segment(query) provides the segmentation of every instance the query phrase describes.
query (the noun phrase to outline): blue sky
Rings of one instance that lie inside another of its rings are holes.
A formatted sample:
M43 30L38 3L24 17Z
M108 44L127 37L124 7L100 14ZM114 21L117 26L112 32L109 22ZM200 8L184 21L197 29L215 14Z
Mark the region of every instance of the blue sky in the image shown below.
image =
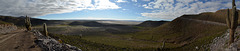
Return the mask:
M172 20L182 15L187 14L198 14L204 12L214 12L220 9L232 8L231 7L231 0L0 0L0 15L13 16L17 16L15 17L27 15L32 17L37 18L52 20L68 20L72 19L77 20L142 20L140 21L149 20ZM240 1L236 1L236 4L239 9L239 7ZM11 3L15 3L16 4L11 4Z

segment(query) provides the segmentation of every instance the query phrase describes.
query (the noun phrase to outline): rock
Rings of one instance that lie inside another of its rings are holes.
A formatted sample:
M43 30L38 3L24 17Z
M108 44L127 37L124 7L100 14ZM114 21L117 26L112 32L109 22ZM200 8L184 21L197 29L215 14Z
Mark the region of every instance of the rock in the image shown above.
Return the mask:
M82 51L82 50L74 46L72 46L68 44L61 43L54 39L50 37L43 36L39 31L34 30L34 34L37 38L37 40L35 40L35 43L45 51Z
M15 25L9 24L11 25L0 25L0 34L4 34L18 29L17 28Z
M194 48L198 50L199 49L197 45L196 47Z
M226 33L219 37L216 37L213 41L212 39L212 43L208 44L209 47L207 47L211 50L209 51L238 51L238 46L237 46L240 42L240 41L237 40L240 40L238 37L238 39L234 39L236 40L229 46L228 44L229 38L229 32L228 31L230 30L227 30ZM236 35L238 34L234 34ZM235 36L235 37L236 37L237 36Z

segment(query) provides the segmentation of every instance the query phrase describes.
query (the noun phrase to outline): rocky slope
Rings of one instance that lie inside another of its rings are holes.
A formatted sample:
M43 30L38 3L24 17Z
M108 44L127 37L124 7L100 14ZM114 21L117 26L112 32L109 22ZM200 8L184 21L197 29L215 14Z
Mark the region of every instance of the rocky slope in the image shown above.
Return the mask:
M240 27L239 27L235 30L237 30L234 37L235 37L234 41L235 42L230 45L228 44L229 38L229 30L225 31L227 32L222 35L223 36L217 37L213 40L212 39L212 43L205 46L208 46L211 51L239 51L240 49L240 40L239 42L240 38L239 39L240 32L239 34L240 30Z
M42 50L47 51L82 51L82 50L74 46L68 45L70 44L61 43L58 41L50 37L43 36L39 31L35 30L34 31L34 35L36 36L37 40L35 40L35 42L38 46L42 48Z

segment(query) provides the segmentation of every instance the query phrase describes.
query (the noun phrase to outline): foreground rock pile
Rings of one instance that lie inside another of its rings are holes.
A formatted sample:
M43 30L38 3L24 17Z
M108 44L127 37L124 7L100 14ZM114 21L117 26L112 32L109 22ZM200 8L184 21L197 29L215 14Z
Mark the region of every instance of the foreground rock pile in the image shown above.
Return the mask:
M35 30L34 31L34 35L36 36L37 40L35 42L37 45L43 49L43 51L82 51L82 50L77 48L77 47L69 45L69 44L60 43L56 40L50 37L47 37L41 34L39 31Z
M15 25L11 24L3 24L5 25L0 25L0 34L4 34L8 32L10 32L18 29L17 28Z
M235 37L234 41L236 41L229 46L228 44L229 38L229 29L226 33L221 36L214 39L211 44L208 45L211 51L239 51L240 49L239 50L238 46L240 42L240 40L239 42L240 38L235 38L240 35L237 33L236 32Z

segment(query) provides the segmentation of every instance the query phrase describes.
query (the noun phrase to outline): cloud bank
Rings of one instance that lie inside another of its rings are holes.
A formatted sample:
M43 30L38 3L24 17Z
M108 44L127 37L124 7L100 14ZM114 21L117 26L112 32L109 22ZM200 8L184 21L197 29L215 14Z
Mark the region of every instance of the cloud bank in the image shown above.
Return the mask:
M110 9L118 9L122 7L117 6L115 3L111 2L108 0L0 0L0 15L15 16L20 16L27 15L33 17L45 15L50 14L68 13L70 12L84 10L84 9L93 10Z
M147 4L141 5L145 8L148 9L153 9L153 11L146 13L141 13L142 16L153 18L167 19L171 19L170 20L180 16L184 14L197 14L203 12L213 12L218 10L221 9L231 8L231 0L206 0L202 1L202 0L201 1L197 0L156 0ZM240 3L238 0L236 3L237 7L239 7L239 3Z
M122 2L126 2L128 1L119 0L115 1L119 3Z

